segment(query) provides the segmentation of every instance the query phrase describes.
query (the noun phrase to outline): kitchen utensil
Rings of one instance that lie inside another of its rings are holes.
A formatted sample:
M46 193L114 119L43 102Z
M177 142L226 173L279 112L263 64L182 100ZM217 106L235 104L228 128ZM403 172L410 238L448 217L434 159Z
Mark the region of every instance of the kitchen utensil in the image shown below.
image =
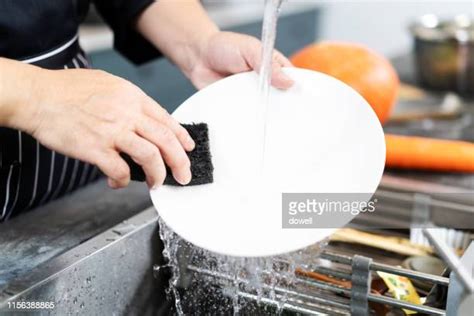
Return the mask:
M429 14L421 17L410 25L410 30L414 38L414 47L417 70L420 83L429 88L439 90L447 90L456 91L464 95L470 95L474 94L474 23L472 19L466 15L459 15L450 20L441 20L436 15Z
M431 256L416 256L407 258L402 264L402 267L408 269L418 272L435 275L441 276L446 268L446 266L443 261L438 258ZM429 282L416 280L412 280L412 282L416 287L425 291L429 292L433 285Z
M424 99L427 95L426 91L420 88L410 84L402 82L400 82L400 85L398 93L398 99L400 100L419 101Z
M436 233L436 228L423 228L423 232L430 242L447 264L452 271L456 274L467 293L474 294L474 280L471 275L468 269L461 263L459 258L446 244Z
M271 88L266 124L266 145L264 150L261 143L264 122L259 121L258 108L262 107L258 86L258 75L253 72L238 74L219 81L200 91L183 103L172 115L180 122L206 122L209 127L209 136L214 168L214 180L212 184L190 187L178 187L164 186L150 192L155 207L166 224L180 236L198 246L219 253L236 256L267 256L289 252L303 248L319 241L330 235L335 229L346 224L353 216L334 214L338 224L322 229L282 229L282 193L332 192L337 193L369 193L368 198L377 189L384 168L385 148L382 128L374 112L365 100L351 88L336 79L317 72L294 68L285 68L284 72L295 80L295 85L286 92ZM265 149L265 168L260 170L262 153Z
M191 164L190 170L191 168L192 179L187 185L199 185L213 182L213 168L211 155L209 146L208 127L206 123L200 123L198 124L184 124L182 125L188 132L190 136L195 142L195 148L187 154ZM141 166L135 162L133 160L128 154L121 153L122 158L126 161L130 169L131 179L135 181L145 181L146 177L145 173ZM163 184L172 185L181 185L174 178L169 167L167 165L166 168L167 173Z
M461 99L455 93L447 93L439 103L429 103L418 100L416 101L400 101L396 106L393 113L390 116L389 121L392 123L402 123L406 122L427 119L450 120L457 118L462 114L464 106Z
M434 252L430 246L418 245L405 238L384 236L365 232L348 228L343 228L334 233L331 237L331 241L360 244L404 255L411 256L425 256Z

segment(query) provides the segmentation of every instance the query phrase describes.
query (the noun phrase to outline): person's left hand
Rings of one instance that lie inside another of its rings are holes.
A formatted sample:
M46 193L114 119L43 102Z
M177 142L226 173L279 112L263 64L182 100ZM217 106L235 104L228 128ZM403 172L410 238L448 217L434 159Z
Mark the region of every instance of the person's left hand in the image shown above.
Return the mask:
M261 62L262 50L262 45L260 41L254 37L242 34L227 32L216 32L201 43L198 56L187 73L188 77L197 88L201 89L214 82L229 75L252 70L259 71ZM281 89L288 89L293 85L293 81L286 75L282 71L281 67L292 67L291 62L282 54L275 50L273 55L271 84L275 87Z

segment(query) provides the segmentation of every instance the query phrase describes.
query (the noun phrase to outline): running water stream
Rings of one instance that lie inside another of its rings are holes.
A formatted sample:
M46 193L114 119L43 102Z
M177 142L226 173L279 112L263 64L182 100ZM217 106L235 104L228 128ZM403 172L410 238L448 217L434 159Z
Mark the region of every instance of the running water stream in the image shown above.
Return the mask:
M168 292L169 297L175 301L175 307L177 315L202 314L215 314L272 315L281 313L294 286L295 277L295 269L300 268L309 270L319 263L319 254L326 243L322 242L302 250L287 254L271 257L246 258L234 257L214 253L192 245L178 236L160 219L160 236L164 244L163 256L169 261L163 268L171 270ZM278 15L283 0L266 0L265 4L262 37L263 48L259 82L259 87L261 94L261 107L257 110L258 114L257 119L261 132L262 160L262 171L264 166L265 156L266 120L269 101L273 54L276 36L276 31Z
M257 123L259 128L257 130L261 129L261 135L260 146L262 150L261 157L261 163L260 168L262 175L264 171L266 146L268 108L270 100L270 93L272 70L273 55L276 39L278 18L281 7L284 0L265 0L264 15L261 39L262 37L262 60L259 72L259 88L261 100L260 103L260 108L257 108Z

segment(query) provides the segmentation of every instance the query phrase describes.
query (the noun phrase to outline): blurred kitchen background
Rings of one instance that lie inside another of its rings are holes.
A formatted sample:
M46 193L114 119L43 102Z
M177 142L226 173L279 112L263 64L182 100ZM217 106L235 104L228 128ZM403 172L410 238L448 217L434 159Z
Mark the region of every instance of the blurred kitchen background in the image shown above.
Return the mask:
M461 14L474 15L474 1L451 1L447 0L437 1L348 1L288 0L283 4L278 27L277 48L287 55L316 40L335 40L357 42L365 45L388 57L398 57L407 54L411 49L413 40L407 27L417 18L426 14L434 14L442 18L450 18ZM112 34L92 9L86 24L81 29L81 44L91 56L94 66L125 77L136 83L169 110L172 110L192 94L194 90L177 69L164 59L136 68L112 50ZM263 13L263 0L204 0L208 13L221 28L260 36Z
M442 19L448 19L460 14L474 14L474 1L460 1L440 0L436 1L414 0L390 1L343 1L337 0L335 1L325 1L321 6L322 12L320 22L318 23L319 39L353 41L366 45L388 57L393 57L405 53L411 49L412 43L412 38L407 26L418 17L427 14L433 14L438 16Z

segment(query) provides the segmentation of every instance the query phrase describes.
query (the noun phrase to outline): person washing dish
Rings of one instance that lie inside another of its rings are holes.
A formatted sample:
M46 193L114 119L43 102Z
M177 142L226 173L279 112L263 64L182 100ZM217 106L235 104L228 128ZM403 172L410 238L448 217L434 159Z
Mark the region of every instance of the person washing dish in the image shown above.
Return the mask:
M219 79L232 74L259 69L261 54L261 43L254 37L222 31L209 19L198 0L48 0L0 1L0 221L53 200L97 179L101 170L108 179L109 187L123 188L130 182L130 169L119 153L126 153L144 169L148 186L161 186L166 174L165 164L169 166L176 181L184 185L191 180L190 165L186 152L192 150L195 144L186 131L157 103L132 83L103 71L90 69L89 61L78 43L78 27L92 2L114 33L114 47L137 65L162 55L174 62L196 87L200 89ZM272 84L279 89L288 89L294 83L281 71L281 67L292 65L281 53L274 51Z

